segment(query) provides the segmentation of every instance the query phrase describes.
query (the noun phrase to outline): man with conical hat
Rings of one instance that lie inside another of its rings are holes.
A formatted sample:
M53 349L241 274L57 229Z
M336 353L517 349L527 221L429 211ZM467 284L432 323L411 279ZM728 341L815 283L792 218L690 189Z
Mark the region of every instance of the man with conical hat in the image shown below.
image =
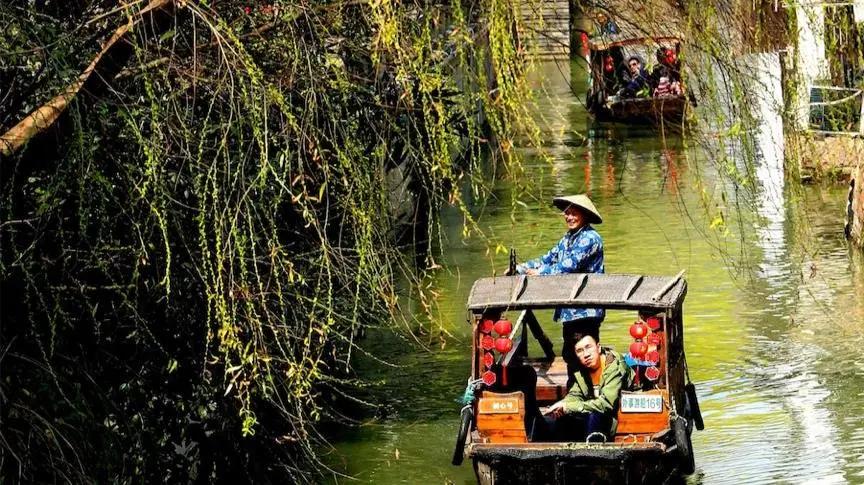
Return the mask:
M553 198L553 205L562 211L568 231L545 255L517 266L517 274L544 275L570 273L605 273L602 237L591 225L602 223L602 218L592 202L585 194ZM558 308L555 313L554 320L562 323L564 340L562 355L568 366L568 389L573 383L578 364L573 348L572 336L587 328L599 326L605 316L605 310L601 308Z

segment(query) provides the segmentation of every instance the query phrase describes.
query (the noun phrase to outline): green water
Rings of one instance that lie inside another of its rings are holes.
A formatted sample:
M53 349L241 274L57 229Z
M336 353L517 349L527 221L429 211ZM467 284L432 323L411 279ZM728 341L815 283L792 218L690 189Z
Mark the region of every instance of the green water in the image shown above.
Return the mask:
M485 231L496 240L516 248L521 260L544 253L565 231L562 217L547 204L553 195L588 192L606 221L597 227L604 239L607 272L672 275L685 268L690 290L685 305L686 352L707 427L693 436L697 468L689 483L864 483L864 298L864 268L861 256L848 248L842 234L845 188L799 187L795 182L784 182L776 160L756 163L762 186L737 193L714 172L706 154L707 145L670 136L663 141L654 130L591 124L583 106L585 73L577 66L548 64L540 75L545 81L538 114L552 162L528 155L529 172L538 183L541 196L512 211L508 185L497 188L497 201L476 210ZM441 267L430 288L439 293L435 313L447 336L422 333L416 339L429 345L429 351L418 350L406 337L372 334L363 345L392 364L384 366L362 358L357 363L364 378L378 382L367 395L380 405L377 417L338 434L324 461L341 473L332 479L340 483L475 483L470 463L457 467L449 465L458 424L459 398L467 380L470 338L464 305L473 280L503 269L507 255L495 253L480 239L462 240L462 216L452 211L444 214ZM613 311L602 325L604 343L623 348L629 340L626 330L634 315ZM728 233L711 225L714 215L705 214L702 199L726 209ZM560 338L560 330L546 317L546 334Z

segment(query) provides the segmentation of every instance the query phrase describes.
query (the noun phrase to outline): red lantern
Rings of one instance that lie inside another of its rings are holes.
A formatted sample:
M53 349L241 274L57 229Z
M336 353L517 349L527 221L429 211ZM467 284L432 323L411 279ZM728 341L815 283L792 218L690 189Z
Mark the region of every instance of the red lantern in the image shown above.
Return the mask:
M645 355L645 356L644 360L652 364L657 364L659 361L660 357L659 352L655 351L648 351Z
M486 371L482 376L482 380L484 384L488 386L492 386L497 381L497 377L495 373L491 371Z
M629 332L631 336L635 339L644 339L648 332L648 328L642 323L637 321L630 327Z
M480 323L480 332L487 334L491 332L493 332L492 331L494 327L494 320L490 319L483 319Z
M656 381L660 376L660 371L657 367L651 366L645 370L645 377L652 381Z
M666 62L671 65L675 63L677 59L677 55L674 51L670 49L667 53L666 58Z
M658 346L660 345L662 340L659 334L653 333L648 336L646 340L648 344L654 346Z
M647 351L647 344L643 342L634 342L629 346L630 355L635 358L641 360Z
M654 331L658 330L661 326L662 323L659 317L647 317L646 322L647 326L653 331Z
M488 368L492 366L494 362L494 357L492 353L488 352L486 352L483 357L483 361L484 365Z
M494 346L494 338L489 335L484 335L481 339L481 347L485 350L491 350Z
M496 339L494 344L497 351L501 353L505 353L510 351L512 347L512 341L508 338L503 337Z
M494 327L495 332L500 336L508 336L512 330L512 325L510 321L502 319L495 322Z

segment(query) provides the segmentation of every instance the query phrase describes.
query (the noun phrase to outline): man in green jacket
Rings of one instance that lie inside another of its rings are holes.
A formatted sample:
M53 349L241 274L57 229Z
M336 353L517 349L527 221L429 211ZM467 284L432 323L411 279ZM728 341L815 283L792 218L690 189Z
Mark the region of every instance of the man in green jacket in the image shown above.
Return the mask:
M575 382L565 397L548 408L545 414L555 418L554 433L557 439L563 441L580 441L587 438L599 440L600 436L595 433L602 433L604 441L613 438L617 425L617 415L621 391L631 386L633 374L621 355L608 348L601 347L599 343L599 326L591 326L574 336L575 346L575 353L579 360L579 367L574 375Z

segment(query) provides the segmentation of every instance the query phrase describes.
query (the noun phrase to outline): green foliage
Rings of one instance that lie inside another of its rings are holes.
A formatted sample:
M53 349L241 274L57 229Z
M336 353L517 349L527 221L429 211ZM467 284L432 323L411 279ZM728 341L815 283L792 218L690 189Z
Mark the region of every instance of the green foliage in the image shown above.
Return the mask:
M513 5L501 0L472 4L379 2L185 2L167 25L139 25L131 39L135 54L105 93L78 97L60 135L38 139L19 159L3 161L2 211L3 369L4 476L22 481L66 479L74 482L315 480L315 423L334 412L332 401L350 386L350 357L365 324L390 319L397 311L395 281L407 268L399 250L399 209L405 203L390 196L402 185L413 202L405 211L419 227L408 241L426 250L436 211L443 203L465 207L459 181L478 160L488 135L479 113L484 113L494 134L506 141L531 128L527 115L523 61L509 38ZM93 57L95 40L102 40L144 4L108 9L113 2L81 2L80 8L43 2L0 10L0 22L16 33L0 43L0 72L10 93L1 123L5 129L66 86ZM518 175L518 162L503 144L504 172ZM469 173L475 195L483 195L483 170ZM30 67L38 55L56 61L44 70Z

